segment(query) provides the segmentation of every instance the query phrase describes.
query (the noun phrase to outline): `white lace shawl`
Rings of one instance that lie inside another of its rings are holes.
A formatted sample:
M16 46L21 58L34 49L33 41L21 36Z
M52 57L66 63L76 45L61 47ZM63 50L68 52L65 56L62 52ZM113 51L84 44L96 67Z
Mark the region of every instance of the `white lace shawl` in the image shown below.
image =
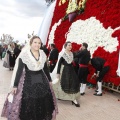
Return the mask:
M58 79L56 79L57 77L57 73L58 63L61 57L63 57L66 61L68 64L72 63L73 59L73 53L71 52L69 56L65 51L64 46L62 50L59 54L58 59L58 60L56 65L52 73L50 74L52 79L52 83L55 84L59 81L55 81Z
M59 52L58 60L54 69L52 73L50 73L52 80L53 82L57 77L57 73L58 63L60 59L63 55L65 51L64 45L63 47L60 53Z
M73 54L74 53L70 52L70 54L69 54L65 52L64 53L62 56L68 64L71 64L73 60Z
M23 63L27 65L28 69L32 70L33 71L37 71L43 69L44 65L46 61L46 57L47 58L44 52L42 51L44 50L39 50L40 56L38 61L36 61L34 57L32 55L30 51L30 47L29 49L23 50L22 50L20 54L16 60L15 67L14 68L12 77L11 82L11 86L9 87L13 87L16 74L18 68L19 58L21 58Z

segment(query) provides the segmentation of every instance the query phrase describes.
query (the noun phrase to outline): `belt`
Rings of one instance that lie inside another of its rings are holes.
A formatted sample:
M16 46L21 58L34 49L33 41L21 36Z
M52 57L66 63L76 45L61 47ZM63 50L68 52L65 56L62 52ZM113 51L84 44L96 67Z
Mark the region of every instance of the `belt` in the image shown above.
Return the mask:
M88 67L88 65L83 64L79 64L79 67Z

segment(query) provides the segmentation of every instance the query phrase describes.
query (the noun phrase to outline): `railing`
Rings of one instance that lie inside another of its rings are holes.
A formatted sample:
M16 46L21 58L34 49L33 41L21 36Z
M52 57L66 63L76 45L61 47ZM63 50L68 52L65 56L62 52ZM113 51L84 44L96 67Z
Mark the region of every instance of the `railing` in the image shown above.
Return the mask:
M111 83L103 82L102 85L103 87L108 89L109 90L110 90L120 93L120 84L119 86L115 86L115 85Z

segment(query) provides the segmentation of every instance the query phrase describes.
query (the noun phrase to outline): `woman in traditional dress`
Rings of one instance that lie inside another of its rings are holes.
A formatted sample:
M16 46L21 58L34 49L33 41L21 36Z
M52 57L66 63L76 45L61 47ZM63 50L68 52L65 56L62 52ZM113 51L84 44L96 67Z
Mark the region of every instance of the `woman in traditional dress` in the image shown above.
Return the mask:
M16 61L15 67L13 73L12 79L11 86L13 86L12 91L8 96L3 108L2 115L3 117L7 117L8 119L9 120L54 120L57 112L57 107L56 103L55 96L51 87L51 78L49 74L46 62L46 56L42 49L41 51L40 49L41 45L41 39L37 36L33 36L30 41L30 45L28 45L28 47L23 48L23 49L18 57ZM10 94L14 95L13 100L11 100Z
M53 80L54 85L53 83L53 88L55 92L56 97L59 99L64 100L68 100L72 101L72 105L73 103L76 107L80 107L79 102L80 93L79 92L79 80L77 75L72 64L73 60L73 53L71 52L72 46L71 42L66 42L64 45L65 50L58 61L57 73L57 77L59 80L59 81L54 83L54 82Z
M14 47L15 49L14 43L11 43L8 47L7 53L9 56L9 69L12 70L13 70L13 68L15 64L15 60Z
M14 43L15 47L14 49L15 59L16 60L19 55L21 51L16 43Z

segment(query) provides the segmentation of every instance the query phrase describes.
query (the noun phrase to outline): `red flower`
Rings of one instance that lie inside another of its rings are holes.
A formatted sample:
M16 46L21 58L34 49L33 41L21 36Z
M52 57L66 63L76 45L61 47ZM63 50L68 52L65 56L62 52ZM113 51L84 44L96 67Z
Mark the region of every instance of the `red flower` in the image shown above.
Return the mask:
M96 17L96 19L100 21L105 29L106 29L109 27L113 28L114 29L120 26L120 9L119 11L120 5L120 0L88 0L86 3L86 7L84 13L80 15L77 16L74 20L74 21L79 20L85 20L91 17ZM98 47L97 50L94 51L93 57L98 56L99 56L107 60L110 66L110 70L106 76L104 77L104 81L109 82L109 81L115 84L115 85L119 85L120 83L120 79L115 76L117 76L116 73L118 62L118 57L120 46L120 29L117 30L113 32L111 36L113 37L117 37L119 44L118 48L117 46L117 51L115 51L112 53L110 53L104 50L103 47ZM59 51L63 48L62 47L66 40L65 35L72 23L71 23L67 20L63 22L62 22L60 26L58 26L55 32L55 39L54 41ZM65 16L66 12L66 9L68 5L68 1L64 4L60 6L58 6L60 0L57 0L56 6L55 9L54 14L51 25L50 30L51 31L53 25L56 23ZM90 74L88 78L88 81L94 84L97 82L93 79L91 81L90 77L94 72L94 70L91 66L90 69ZM79 49L80 45L73 43L73 51L75 51Z

